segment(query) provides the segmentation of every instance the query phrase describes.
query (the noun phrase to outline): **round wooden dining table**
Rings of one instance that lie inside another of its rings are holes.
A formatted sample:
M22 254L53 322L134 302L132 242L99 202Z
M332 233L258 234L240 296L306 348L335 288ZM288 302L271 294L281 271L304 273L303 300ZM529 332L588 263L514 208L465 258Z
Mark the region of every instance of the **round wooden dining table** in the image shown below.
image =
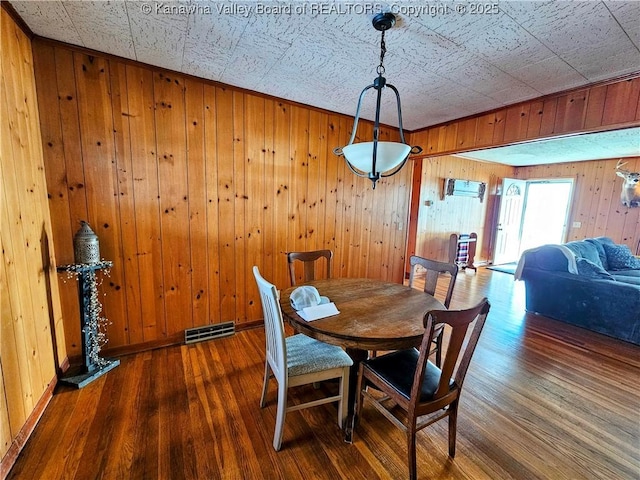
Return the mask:
M283 315L296 331L325 342L343 347L354 361L350 374L348 404L348 417L345 429L345 440L351 443L356 392L357 376L360 362L366 359L369 351L395 350L419 346L424 331L423 320L427 311L445 308L441 302L423 291L399 284L370 279L333 278L313 281L304 284L316 287L321 296L325 296L335 304L340 314L312 321L306 321L296 313L290 302L290 293L298 287L292 287L281 292L280 303Z

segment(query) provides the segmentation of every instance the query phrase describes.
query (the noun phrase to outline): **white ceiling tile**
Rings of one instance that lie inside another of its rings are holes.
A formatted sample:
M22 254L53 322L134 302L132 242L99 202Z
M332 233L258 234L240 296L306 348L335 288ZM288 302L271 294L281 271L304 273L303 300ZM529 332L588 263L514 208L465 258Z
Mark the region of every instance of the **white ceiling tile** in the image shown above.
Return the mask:
M601 1L548 1L546 2L509 2L504 4L505 11L518 23L555 53L560 55L565 52L581 49L588 51L592 49L595 43L620 44L628 41L628 36Z
M540 92L526 85L522 84L517 85L515 84L502 90L499 90L486 93L487 96L497 101L502 105L508 105L531 99L540 96Z
M177 71L181 71L188 24L188 12L189 2L185 1L157 2L145 2L127 1L126 3L137 60L142 62ZM145 5L149 7L151 12L147 12Z
M44 37L75 45L84 46L81 38L77 31L73 21L65 9L62 1L13 1L11 4L19 15L24 19L28 19L27 23L33 32Z
M612 66L620 75L640 70L640 51L629 42L617 44L606 43L593 45L590 50L577 49L566 52L561 55L562 59L564 60L591 82L607 77Z
M183 54L183 68L187 69L188 73L201 72L208 78L219 81L225 70L229 65L236 47L248 25L249 19L236 15L223 14L215 15L189 16L187 32Z
M612 14L616 20L624 29L626 33L637 48L640 48L640 2L636 1L607 1L604 2L606 7Z
M74 20L74 24L85 47L103 51L110 54L132 59L136 57L125 3L121 1L84 1L80 2L64 2L64 8Z
M528 64L518 69L508 72L513 76L536 90L544 94L554 92L557 84L559 81L567 85L576 86L585 83L586 78L560 58L554 56L535 63Z

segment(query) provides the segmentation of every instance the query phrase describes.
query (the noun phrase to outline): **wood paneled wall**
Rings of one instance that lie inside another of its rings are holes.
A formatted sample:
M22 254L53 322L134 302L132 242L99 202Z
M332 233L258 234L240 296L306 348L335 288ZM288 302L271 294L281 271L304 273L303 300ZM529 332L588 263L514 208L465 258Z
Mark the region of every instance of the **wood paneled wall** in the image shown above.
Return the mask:
M51 226L47 198L32 56L31 41L2 7L1 12L1 107L0 204L2 260L0 267L0 306L1 310L0 349L0 456L2 463L0 478L5 475L51 396L56 377L55 331L59 333L60 348L58 352L62 362L65 357L63 326L57 284Z
M620 196L623 179L615 174L615 167L618 159L613 159L524 167L516 168L516 178L527 180L555 178L571 178L575 179L573 198L569 221L568 240L578 240L591 237L608 236L618 243L626 244L636 254L640 243L640 208L636 207L630 208L623 206L620 200ZM640 171L640 157L623 159L627 163L623 168L635 172ZM581 227L573 228L573 222L579 222Z
M626 79L601 83L515 104L501 109L431 127L411 133L410 141L412 145L421 145L424 149L424 153L430 156L464 152L494 146L505 145L539 139L592 131L613 130L620 128L640 125L640 78L637 74Z
M383 181L373 191L369 180L355 177L331 149L348 141L352 119L128 62L35 39L34 52L50 208L59 263L73 263L72 239L81 219L88 220L99 237L102 256L115 264L102 286L105 316L110 320L108 349L182 341L184 328L231 320L243 325L263 318L251 267L255 264L279 288L289 287L285 251L327 248L334 250L334 276L369 277L401 282L406 239L411 168ZM60 286L69 355L80 354L76 290L72 281ZM386 137L396 134L385 130Z
M477 233L478 237L476 257L476 261L485 261L490 258L493 236L494 214L498 205L497 189L503 177L514 177L514 167L492 163L475 161L452 156L441 156L422 159L422 174L420 184L420 201L417 218L415 254L443 261L449 261L449 238L452 233ZM486 191L483 202L476 198L456 196L443 196L444 182L446 178L453 178L483 182L487 184Z

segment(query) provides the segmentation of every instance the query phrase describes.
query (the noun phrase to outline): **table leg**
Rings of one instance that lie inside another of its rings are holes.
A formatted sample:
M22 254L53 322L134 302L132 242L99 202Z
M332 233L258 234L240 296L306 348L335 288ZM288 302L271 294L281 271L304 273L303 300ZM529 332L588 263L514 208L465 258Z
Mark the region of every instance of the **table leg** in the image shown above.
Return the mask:
M350 370L349 386L347 412L347 419L344 428L344 440L348 443L352 443L353 431L355 424L355 405L357 398L358 392L356 391L357 387L357 379L360 362L368 358L368 351L366 350L347 348L346 353L353 359L353 364Z

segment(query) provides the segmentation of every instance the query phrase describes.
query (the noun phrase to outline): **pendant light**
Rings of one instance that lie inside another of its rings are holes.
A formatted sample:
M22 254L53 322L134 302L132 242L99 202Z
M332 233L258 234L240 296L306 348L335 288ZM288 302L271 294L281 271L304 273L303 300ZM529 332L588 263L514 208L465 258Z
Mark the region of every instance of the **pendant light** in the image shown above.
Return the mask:
M405 141L402 122L400 97L397 88L387 82L384 76L385 71L383 63L386 50L385 39L385 32L395 25L396 20L395 15L389 12L377 14L372 21L373 27L381 32L380 57L380 63L376 70L378 77L360 93L350 140L346 146L334 148L334 154L344 157L349 167L356 175L369 178L372 182L374 190L378 180L383 177L389 177L399 172L406 162L410 154L418 154L422 152L422 148L418 146L410 146ZM385 88L389 88L395 93L398 115L398 123L400 142L380 141L379 137L381 101L382 93ZM354 143L360 115L361 106L366 92L372 88L377 91L376 107L372 141Z

